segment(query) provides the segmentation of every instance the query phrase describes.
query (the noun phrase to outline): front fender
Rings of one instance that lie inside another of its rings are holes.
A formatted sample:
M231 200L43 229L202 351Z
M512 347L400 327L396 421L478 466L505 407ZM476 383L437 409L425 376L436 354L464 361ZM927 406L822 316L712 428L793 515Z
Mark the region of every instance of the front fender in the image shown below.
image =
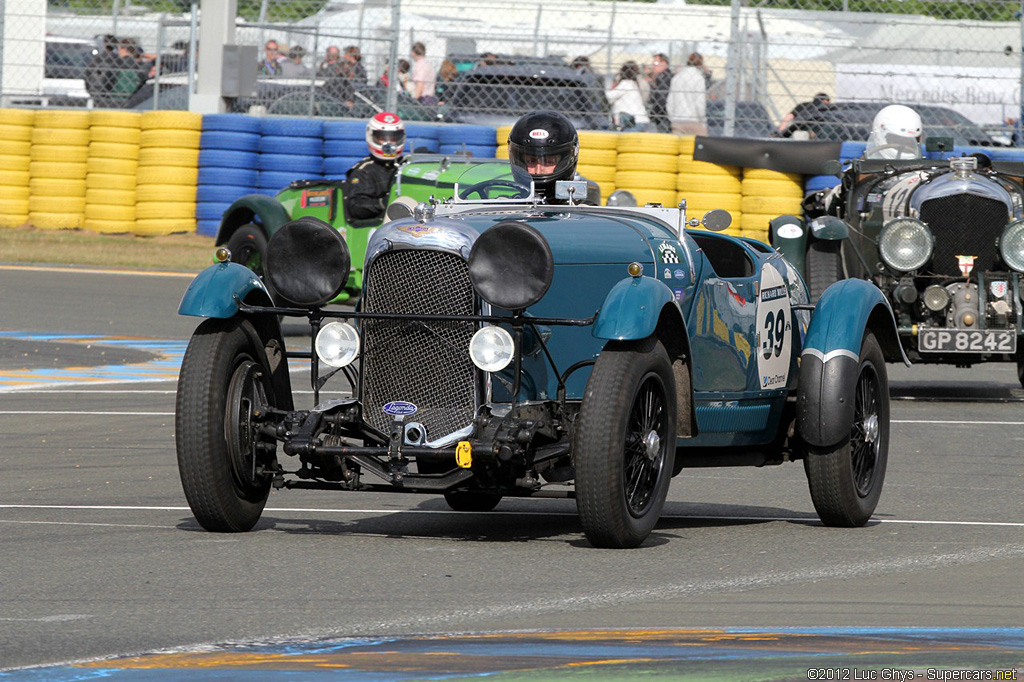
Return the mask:
M807 234L804 221L799 217L791 215L783 215L770 220L769 243L782 254L784 258L796 268L801 274L805 274L805 254L807 246Z
M261 226L268 240L277 230L281 226L290 220L288 212L276 198L261 194L248 194L234 201L224 213L216 238L215 245L220 245L226 243L237 228L251 223Z
M678 313L678 305L671 290L664 283L649 277L631 277L619 281L607 295L600 309L593 333L596 338L608 340L636 340L646 338L655 332L664 306L671 303Z
M899 342L896 323L889 303L878 288L865 280L847 279L831 285L822 295L816 307L804 340L801 361L797 408L797 428L804 441L813 446L824 447L834 446L848 438L854 417L856 384L860 366L860 349L866 332L870 331L876 336L887 360L909 362Z
M843 219L833 216L821 216L812 220L808 227L810 233L815 239L831 241L839 241L847 239L850 233L850 227Z
M240 301L245 301L255 292L256 302L272 306L272 299L265 285L253 271L242 265L230 262L222 262L210 266L198 274L186 289L178 309L178 314L212 318L230 318L238 313Z

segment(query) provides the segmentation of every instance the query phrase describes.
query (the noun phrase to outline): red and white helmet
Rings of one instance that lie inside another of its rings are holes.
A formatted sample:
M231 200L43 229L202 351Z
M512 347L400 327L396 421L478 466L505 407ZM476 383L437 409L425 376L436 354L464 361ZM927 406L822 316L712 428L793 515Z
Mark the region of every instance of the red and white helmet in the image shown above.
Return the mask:
M386 161L395 159L401 155L405 144L406 136L404 124L400 117L393 113L387 112L382 112L373 116L369 121L366 128L366 140L370 153L376 158Z

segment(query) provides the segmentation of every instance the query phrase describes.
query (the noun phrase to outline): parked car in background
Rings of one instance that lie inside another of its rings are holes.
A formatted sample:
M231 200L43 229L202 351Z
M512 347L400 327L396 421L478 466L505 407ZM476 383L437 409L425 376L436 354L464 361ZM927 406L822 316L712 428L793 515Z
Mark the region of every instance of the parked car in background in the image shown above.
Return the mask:
M802 459L812 501L822 523L837 527L863 526L870 520L882 491L889 445L889 399L885 361L902 359L890 308L875 285L857 279L836 283L813 308L795 268L766 244L686 227L726 228L729 215L717 209L690 223L681 208L545 205L531 195L485 200L509 189L504 179L481 180L456 192L475 201L429 202L377 229L367 246L363 297L358 310L324 307L348 282L351 257L341 232L310 216L282 225L268 243L265 274L269 287L241 265L222 261L199 274L185 292L178 313L203 317L183 357L178 387L175 442L184 494L200 526L215 532L247 532L259 521L271 488L318 488L333 491L392 491L441 495L455 511L488 511L506 497L574 497L583 532L593 545L612 548L637 547L659 521L671 479L690 467L780 464ZM308 358L314 409L296 409L288 358ZM288 348L280 330L279 315L309 321L312 341L303 349ZM561 182L555 191L571 203L570 188L582 198L580 182Z
M816 193L804 202L809 223L791 216L772 221L772 243L795 263L802 263L813 301L835 281L845 277L866 279L876 284L892 305L898 320L900 340L913 362L964 365L995 361L1016 362L1022 386L1024 382L1024 183L1024 163L992 161L980 154L961 158L894 160L854 160L837 188Z
M736 101L733 136L744 138L764 138L772 136L776 129L765 106L759 102L753 101ZM706 108L708 135L713 136L724 136L725 120L725 101L718 99L707 101Z
M866 141L871 131L872 122L876 113L892 102L847 102L834 102L810 116L795 119L782 135L787 138L797 131L806 131L812 139L839 141ZM997 142L977 124L955 110L943 106L914 104L910 106L921 115L925 140L929 137L953 138L954 144L962 146L1000 146Z
M550 109L561 112L571 120L577 129L609 129L612 125L610 110L603 87L595 76L565 66L542 64L499 64L479 65L459 74L446 91L446 102L440 111L444 121L495 126L513 125L523 114L540 109Z

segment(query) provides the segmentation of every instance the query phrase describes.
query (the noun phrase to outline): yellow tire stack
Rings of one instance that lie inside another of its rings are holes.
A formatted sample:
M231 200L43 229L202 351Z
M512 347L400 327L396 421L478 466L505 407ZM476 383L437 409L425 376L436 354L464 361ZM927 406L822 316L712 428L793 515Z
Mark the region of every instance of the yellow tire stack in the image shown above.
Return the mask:
M141 117L138 113L107 110L96 110L91 113L90 142L85 183L85 203L83 227L96 232L117 233L126 233L135 231L136 175L138 164Z
M35 111L26 109L1 108L0 113L0 228L20 227L28 221L28 204L30 180L29 174L31 142Z
M139 234L164 234L195 231L196 187L198 176L198 160L202 121L202 116L196 113L176 111L149 111L141 115L135 209L136 219L135 231Z
M668 207L676 206L676 182L680 137L667 133L623 133L618 136L617 154L617 171L615 177L615 185L617 189L627 190L635 196L639 205L655 202Z
M706 213L713 209L724 209L732 215L732 224L723 232L739 236L741 215L741 168L734 166L722 165L696 160L681 154L678 158L678 175L677 179L678 201L687 200L687 218L703 218Z
M43 229L76 229L82 226L85 203L85 186L86 168L89 149L89 131L90 115L89 111L41 110L35 114L31 140L29 172L28 220L33 226Z
M800 216L802 212L803 186L803 177L799 174L791 174L765 169L746 169L743 174L742 187L742 210L741 229L743 236L768 242L769 222L776 217L787 214Z
M616 179L618 155L618 135L614 133L593 131L580 131L579 136L580 149L577 172L584 177L597 183L601 191L601 204L606 203L609 196L616 188Z
M509 125L496 128L496 145L495 158L504 159L508 159L508 154L507 143L509 134L513 126Z

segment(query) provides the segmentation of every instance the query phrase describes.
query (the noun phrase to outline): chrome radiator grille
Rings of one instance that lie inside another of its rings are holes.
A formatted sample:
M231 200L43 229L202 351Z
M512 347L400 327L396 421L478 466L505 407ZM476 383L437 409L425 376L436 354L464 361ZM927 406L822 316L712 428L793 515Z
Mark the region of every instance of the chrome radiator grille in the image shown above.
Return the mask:
M477 327L471 322L424 322L412 320L363 320L363 392L364 418L369 424L386 433L392 419L382 411L383 404L396 399L417 404L418 412L406 420L420 422L426 427L428 440L435 440L467 426L475 414L474 368L468 354L469 342ZM431 315L471 315L475 313L474 296L466 261L451 253L410 249L385 253L372 262L365 276L363 309L367 312Z
M926 269L932 274L957 277L962 276L958 266L957 256L975 256L974 273L992 270L996 261L997 253L996 241L1008 221L1008 210L1003 202L970 194L959 194L926 201L921 206L920 217L930 228L935 238L935 247L931 265Z

